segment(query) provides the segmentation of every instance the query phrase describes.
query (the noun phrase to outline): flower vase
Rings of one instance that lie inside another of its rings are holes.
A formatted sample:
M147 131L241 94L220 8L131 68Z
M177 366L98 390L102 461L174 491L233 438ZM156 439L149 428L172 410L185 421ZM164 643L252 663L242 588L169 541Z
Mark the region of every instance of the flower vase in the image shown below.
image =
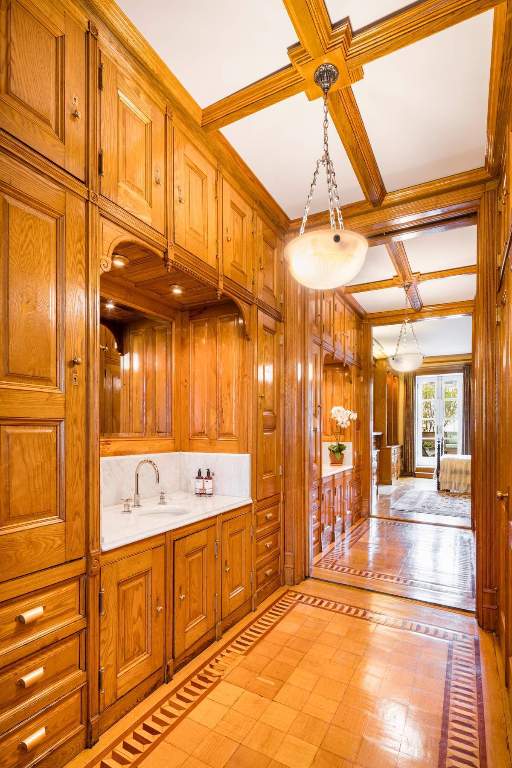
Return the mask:
M329 460L331 465L342 465L344 462L344 452L340 453L336 453L329 451Z

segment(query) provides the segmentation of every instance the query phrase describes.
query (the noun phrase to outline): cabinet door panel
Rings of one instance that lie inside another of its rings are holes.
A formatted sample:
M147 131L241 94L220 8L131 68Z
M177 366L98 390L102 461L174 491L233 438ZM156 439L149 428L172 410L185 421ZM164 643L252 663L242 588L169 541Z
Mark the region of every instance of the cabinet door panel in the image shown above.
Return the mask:
M230 279L248 291L252 291L253 285L253 211L246 201L233 188L225 179L223 185L223 268L224 276Z
M84 202L3 156L0 160L0 182L4 186L0 196L1 262L0 285L1 323L0 334L0 447L3 475L0 490L0 543L1 579L8 579L81 556L84 551L85 462L83 436L85 432L85 371L83 365L72 363L73 357L83 361L85 354L85 276L84 259L85 212Z
M324 291L322 295L322 342L331 348L333 345L333 335L334 313L334 291Z
M173 132L174 142L174 237L177 244L216 270L218 266L217 253L217 231L216 168L186 136L184 132L175 127Z
M3 75L0 81L0 126L81 180L85 178L86 82L86 30L84 19L76 18L58 1L3 0L1 17L1 67Z
M210 527L206 529L177 540L174 545L174 614L175 618L174 639L174 656L179 657L198 640L215 626L215 527Z
M283 243L274 231L258 218L256 231L257 245L257 284L258 298L274 309L281 310L283 303L283 283L284 279L283 272L284 267L283 258Z
M124 74L108 56L101 52L101 62L103 70L103 86L100 103L100 146L103 153L103 172L100 185L101 193L161 232L165 231L165 113L135 81Z
M281 351L279 323L259 310L258 315L258 338L257 347L258 369L258 431L257 454L257 489L258 501L280 493L282 488L282 439L281 416Z
M307 294L308 310L308 320L312 339L320 342L322 337L322 292L317 290L310 289Z
M340 359L344 357L345 351L345 306L341 298L335 293L334 298L333 311L334 315L333 320L333 334L334 354Z
M248 513L223 522L222 527L222 618L226 617L246 602L251 595L251 514Z
M103 710L163 665L164 619L164 547L162 546L120 560L102 567L101 576L101 587L104 595L100 629L100 656L103 673L103 689L100 693Z
M322 411L321 401L322 379L322 351L320 345L314 342L311 346L308 375L308 388L309 410L311 414L310 445L309 455L310 459L310 466L311 482L319 481L321 474Z

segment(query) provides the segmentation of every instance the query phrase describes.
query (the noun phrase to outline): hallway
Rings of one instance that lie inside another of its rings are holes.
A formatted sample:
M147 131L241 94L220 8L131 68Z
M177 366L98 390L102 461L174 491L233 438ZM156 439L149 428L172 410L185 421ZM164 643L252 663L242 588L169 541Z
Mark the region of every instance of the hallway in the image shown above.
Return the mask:
M404 600L309 579L291 590L285 588L265 602L256 616L238 624L216 643L101 737L97 746L75 759L69 768L92 768L140 765L146 768L384 768L510 767L505 725L492 636L479 630L473 617Z
M475 570L474 537L470 527L469 498L451 497L436 492L434 481L403 477L396 486L390 486L391 493L380 494L375 516L361 520L342 535L332 546L315 558L311 574L317 578L471 611L475 610ZM397 510L394 503L406 500L408 495L420 503L416 506ZM422 502L425 506L424 511L417 511Z

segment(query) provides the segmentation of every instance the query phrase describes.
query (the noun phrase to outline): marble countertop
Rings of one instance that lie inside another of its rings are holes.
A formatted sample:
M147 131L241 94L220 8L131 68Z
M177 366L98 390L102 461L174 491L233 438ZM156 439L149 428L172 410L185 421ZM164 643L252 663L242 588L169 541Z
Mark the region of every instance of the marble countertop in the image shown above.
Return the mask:
M182 527L252 503L252 498L222 495L203 497L181 491L168 494L166 505L158 505L158 497L142 499L142 507L135 508L129 513L124 513L122 504L105 507L101 510L101 550L106 551L162 533Z
M344 464L342 465L324 465L322 468L322 478L327 478L339 473L347 471L353 469L353 464Z

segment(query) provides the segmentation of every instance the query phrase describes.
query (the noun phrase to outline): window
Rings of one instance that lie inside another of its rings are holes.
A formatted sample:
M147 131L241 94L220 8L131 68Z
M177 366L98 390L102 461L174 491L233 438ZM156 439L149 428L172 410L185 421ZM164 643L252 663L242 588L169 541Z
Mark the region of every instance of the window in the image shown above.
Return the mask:
M437 439L442 438L442 451L446 454L460 454L462 450L463 378L461 373L428 376L416 376L416 466L435 466L437 457Z

